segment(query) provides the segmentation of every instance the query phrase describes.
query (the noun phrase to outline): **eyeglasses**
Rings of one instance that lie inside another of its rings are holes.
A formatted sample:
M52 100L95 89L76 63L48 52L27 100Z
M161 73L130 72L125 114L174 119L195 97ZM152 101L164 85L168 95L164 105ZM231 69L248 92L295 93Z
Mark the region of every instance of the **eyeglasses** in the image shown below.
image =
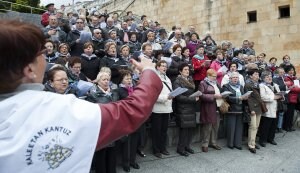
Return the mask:
M71 68L76 69L81 69L81 67L72 66L74 67Z
M83 22L76 22L76 24L83 24Z
M55 81L62 82L60 83L67 82L68 82L68 79L66 78L62 78L64 79L53 80Z

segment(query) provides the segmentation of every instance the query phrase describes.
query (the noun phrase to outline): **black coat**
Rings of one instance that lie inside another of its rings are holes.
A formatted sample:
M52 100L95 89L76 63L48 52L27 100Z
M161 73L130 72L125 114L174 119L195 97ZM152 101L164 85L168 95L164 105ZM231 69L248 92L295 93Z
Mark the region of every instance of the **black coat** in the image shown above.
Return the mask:
M108 55L104 57L103 57L100 62L100 70L103 67L107 67L111 69L111 81L116 84L118 83L120 79L119 78L120 74L119 73L119 69L124 68L128 68L128 66L125 60L121 58L119 58L119 60L115 62L115 60L111 57Z
M80 32L77 30L73 30L69 32L67 38L67 43L69 44L70 48L70 52L71 56L80 56L83 52L83 44L81 43L76 43L76 40L80 38Z
M99 58L96 56L92 57L94 58L88 59L84 54L79 58L81 58L81 62L82 66L81 71L85 76L91 80L97 79L96 78L100 70L100 58Z
M189 90L182 94L175 97L176 103L177 104L175 109L176 117L177 115L176 121L177 125L182 128L192 127L196 127L196 110L195 108L197 103L195 99L190 97L189 96L194 93L195 87L195 86L192 79L188 80L187 80L180 76L178 76L173 84L173 89L175 89L179 87L186 88Z
M98 86L94 85L92 89L91 89L89 94L87 95L86 100L93 103L103 103L103 104L112 102L117 101L119 100L119 96L117 91L116 90L112 90L110 95L105 94Z
M241 100L236 96L236 92L229 84L225 84L222 89L223 93L224 91L228 91L232 93L233 94L230 94L227 98L226 96L226 101L228 102L230 106L229 108L229 112L243 112L243 104ZM244 90L243 86L240 86L240 91L242 96L245 93Z
M172 83L174 82L179 74L178 66L179 67L183 62L184 64L184 60L179 58L178 56L174 56L170 58L172 59L172 61L170 67L167 69L166 74L170 79Z

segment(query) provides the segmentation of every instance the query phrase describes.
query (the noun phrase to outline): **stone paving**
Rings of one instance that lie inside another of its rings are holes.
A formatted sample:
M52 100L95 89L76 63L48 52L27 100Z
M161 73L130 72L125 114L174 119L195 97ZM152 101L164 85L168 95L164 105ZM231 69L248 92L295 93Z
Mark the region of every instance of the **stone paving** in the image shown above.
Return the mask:
M171 155L163 158L164 159L158 159L148 152L147 157L143 158L137 156L137 161L141 167L138 171L131 168L131 173L199 173L203 172L212 173L266 173L300 173L300 129L294 132L287 132L276 134L275 141L279 144L276 146L269 144L264 148L263 147L254 154L250 153L248 149L245 141L243 146L243 150L232 149L226 148L226 142L224 139L219 141L220 145L224 148L219 151L210 148L208 153L201 152L199 143L193 144L193 148L196 152L196 153L187 157L181 156L176 153L176 148L174 147L168 149ZM119 166L118 172L124 172Z

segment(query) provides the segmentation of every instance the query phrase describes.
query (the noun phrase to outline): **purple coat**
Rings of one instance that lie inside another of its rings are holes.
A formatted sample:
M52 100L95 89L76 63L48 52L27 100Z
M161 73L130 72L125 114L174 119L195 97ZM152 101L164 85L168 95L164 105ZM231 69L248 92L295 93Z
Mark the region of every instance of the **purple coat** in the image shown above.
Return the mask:
M216 123L217 121L217 112L216 114L217 109L216 100L214 97L215 92L214 87L204 80L200 82L199 89L203 94L200 97L201 101L200 108L200 122L205 124Z
M191 59L196 53L196 49L201 43L197 41L196 43L195 43L191 41L187 44L187 47L190 51L190 55L189 55Z

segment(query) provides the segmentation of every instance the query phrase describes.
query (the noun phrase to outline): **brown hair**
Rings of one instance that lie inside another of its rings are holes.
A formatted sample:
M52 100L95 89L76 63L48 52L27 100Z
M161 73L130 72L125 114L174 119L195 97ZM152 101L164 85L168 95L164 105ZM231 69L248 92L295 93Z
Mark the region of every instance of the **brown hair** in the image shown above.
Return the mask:
M85 49L89 47L89 46L93 46L92 47L94 51L94 46L92 42L87 42L83 45L83 49Z
M47 78L48 80L53 82L55 74L59 71L63 71L66 72L65 66L64 68L62 65L57 64L55 65L51 68L50 69L47 73Z
M69 58L68 61L69 67L73 67L75 65L73 64L80 63L81 65L81 59L80 58L76 56L73 56Z
M176 48L181 48L182 50L182 46L179 44L177 44L173 46L173 52L174 52L178 49Z
M116 47L117 46L115 42L107 42L105 45L105 52L108 52L109 48L113 45Z
M14 91L22 82L22 78L24 77L23 71L26 66L31 63L35 61L37 57L43 53L45 41L44 36L40 28L32 24L22 22L15 20L3 20L3 18L0 22L0 59L0 94L7 93Z
M157 62L155 68L156 66L156 68L161 66L161 64L165 63L166 64L168 63L164 60L161 60Z
M151 43L144 42L146 43L143 43L142 47L142 51L145 51L146 47L148 46L152 48L152 47Z
M120 69L119 72L119 84L122 83L123 80L125 76L130 75L133 73L129 70L125 69Z

